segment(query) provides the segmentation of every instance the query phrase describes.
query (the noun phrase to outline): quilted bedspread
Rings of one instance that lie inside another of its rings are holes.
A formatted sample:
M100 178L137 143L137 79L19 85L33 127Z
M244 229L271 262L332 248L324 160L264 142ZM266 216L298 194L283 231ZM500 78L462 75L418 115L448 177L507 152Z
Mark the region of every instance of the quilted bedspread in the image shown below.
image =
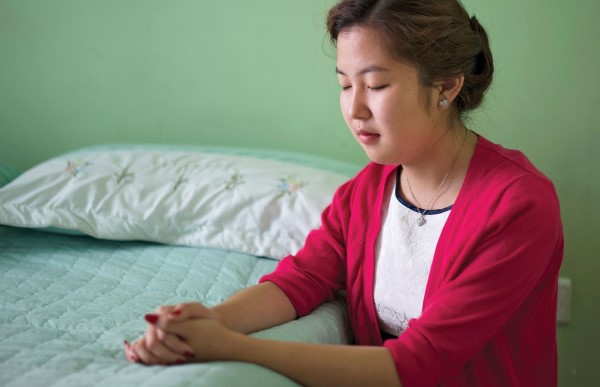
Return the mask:
M99 240L84 236L68 236L0 226L0 386L190 386L294 386L293 381L264 368L250 364L227 362L162 367L158 366L149 367L128 363L123 356L122 345L123 339L134 340L145 330L144 314L163 304L173 304L186 301L198 301L211 305L222 301L238 290L256 283L261 276L273 270L278 261L222 250L162 245L143 242L122 242ZM255 334L267 338L326 343L347 343L350 339L343 301L337 300L322 306L304 318Z

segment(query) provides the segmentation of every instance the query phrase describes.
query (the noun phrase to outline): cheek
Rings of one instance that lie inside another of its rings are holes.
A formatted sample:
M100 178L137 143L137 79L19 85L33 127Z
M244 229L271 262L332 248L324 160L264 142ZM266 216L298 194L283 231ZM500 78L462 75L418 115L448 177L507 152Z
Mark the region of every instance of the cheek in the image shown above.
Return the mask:
M349 100L348 96L343 93L340 93L340 107L342 115L347 124L350 124L351 120L349 113Z
M419 104L420 100L416 96L392 94L379 99L378 103L373 105L373 115L378 117L381 122L400 124L415 120L422 112L422 108Z
M399 112L402 107L389 98L379 98L378 100L374 101L371 106L371 112L373 116L379 123L383 125L392 122L396 121Z

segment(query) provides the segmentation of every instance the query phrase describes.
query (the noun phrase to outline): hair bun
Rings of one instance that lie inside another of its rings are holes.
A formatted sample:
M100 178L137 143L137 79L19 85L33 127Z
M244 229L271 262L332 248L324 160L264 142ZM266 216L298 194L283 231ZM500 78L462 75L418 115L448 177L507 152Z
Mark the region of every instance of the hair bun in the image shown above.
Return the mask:
M480 30L480 26L479 22L476 17L476 16L473 15L470 19L470 25L473 32L478 33Z
M482 27L479 22L475 15L473 16L469 19L470 23L470 27L471 29L474 33L479 43L479 48L480 52L484 49L482 39Z

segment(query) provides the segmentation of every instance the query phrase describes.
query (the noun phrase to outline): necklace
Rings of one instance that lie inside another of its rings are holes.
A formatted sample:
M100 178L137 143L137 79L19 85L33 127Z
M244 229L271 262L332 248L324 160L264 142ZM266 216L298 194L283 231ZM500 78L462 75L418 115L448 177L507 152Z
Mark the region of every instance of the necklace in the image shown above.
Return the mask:
M443 186L444 186L449 175L457 161L462 150L466 142L468 134L468 129L467 129L462 143L453 160L450 166L446 172L443 178L435 192L427 207L427 208L431 208L434 203L441 195L441 190ZM406 175L406 179L409 190L413 199L417 205L417 211L419 212L419 216L417 220L417 225L420 227L426 224L427 220L426 221L425 216L429 210L422 207L418 200L416 198L410 185L408 175Z

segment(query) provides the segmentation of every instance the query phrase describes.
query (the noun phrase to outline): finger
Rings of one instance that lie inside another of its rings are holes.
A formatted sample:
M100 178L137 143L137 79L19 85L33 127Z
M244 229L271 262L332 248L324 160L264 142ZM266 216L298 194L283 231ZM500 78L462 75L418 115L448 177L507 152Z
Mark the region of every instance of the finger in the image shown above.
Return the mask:
M124 351L126 359L131 362L136 363L140 362L140 360L133 350L130 343L126 340L125 339L123 343L124 345Z
M195 357L192 347L186 343L177 336L172 334L166 333L160 329L156 329L156 334L159 341L172 352L183 356L188 359L196 358Z
M160 315L156 314L146 314L144 317L144 319L149 323L147 324L153 325L153 326L157 324L160 318Z
M176 305L170 313L168 317L176 321L179 321L191 318L211 318L212 316L210 309L199 303L196 302L192 303L185 303Z
M144 337L145 345L146 349L151 352L154 357L161 359L161 361L167 364L181 364L186 362L186 358L185 355L173 351L168 347L158 338L158 334L157 330L153 327L149 327L147 332Z
M185 338L187 332L185 328L188 325L185 323L191 320L181 321L174 321L164 316L153 314L146 314L144 317L149 324L165 332L166 333L170 333Z
M138 359L140 363L147 365L166 365L166 363L162 360L153 355L146 347L143 338L130 345L130 348Z
M162 314L167 315L171 313L176 307L177 306L169 305L163 305L156 308L155 313L158 314Z

